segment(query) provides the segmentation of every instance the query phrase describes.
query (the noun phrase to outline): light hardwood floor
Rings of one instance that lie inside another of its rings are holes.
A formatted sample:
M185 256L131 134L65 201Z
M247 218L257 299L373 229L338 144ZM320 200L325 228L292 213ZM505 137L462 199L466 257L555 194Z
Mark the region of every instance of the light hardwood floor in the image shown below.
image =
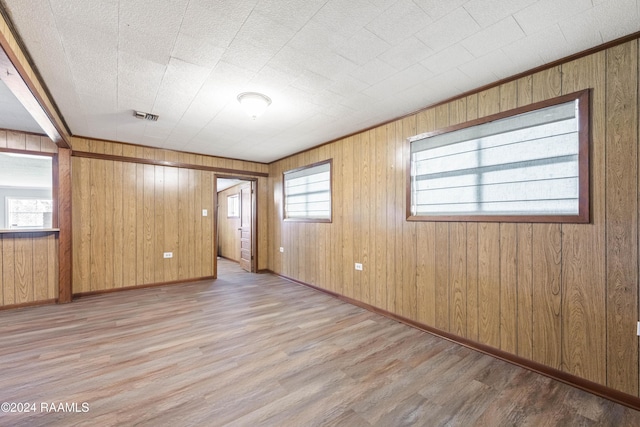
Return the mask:
M302 426L325 425L357 426L444 425L451 426L554 425L563 426L640 425L640 413L412 328L271 275L252 275L241 271L235 263L220 259L218 281L135 290L82 298L72 304L29 308L0 312L0 402L35 402L38 412L29 414L0 413L0 426L145 425L151 426L218 425L251 426ZM88 413L40 412L41 403L89 403Z

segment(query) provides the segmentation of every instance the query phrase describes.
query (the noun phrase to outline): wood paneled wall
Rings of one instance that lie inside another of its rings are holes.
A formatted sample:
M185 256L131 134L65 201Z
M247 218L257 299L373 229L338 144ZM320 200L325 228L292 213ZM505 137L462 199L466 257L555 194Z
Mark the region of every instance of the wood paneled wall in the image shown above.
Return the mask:
M214 276L215 217L214 212L215 171L136 163L136 159L155 160L215 168L238 168L250 172L266 172L268 167L263 164L210 157L96 140L73 138L73 152L80 151L130 158L125 161L78 157L73 157L73 290L75 294ZM264 269L267 264L266 235L263 239L264 253L260 259ZM263 203L266 203L267 178L259 178L263 183ZM260 219L266 233L266 205ZM163 252L173 252L173 258L163 258ZM208 216L202 217L202 209L208 209Z
M270 172L267 164L225 158L209 156L141 146L86 138L71 137L72 147L74 151L120 156L135 159L141 159L163 161L180 163L188 165L203 166L212 168L231 169L239 171L266 173Z
M235 194L239 195L239 189L240 185L236 185L218 193L218 254L226 258L239 262L240 260L240 235L238 229L241 223L239 217L235 218L227 218L228 208L228 201L227 197Z
M0 275L1 279L0 290L2 294L0 298L0 307L34 303L53 300L58 297L58 245L56 233L52 232L36 233L0 233ZM57 146L47 137L19 132L0 130L0 148L31 151L35 153L41 152L52 153L57 153Z
M638 318L638 192L640 177L638 170L638 40L626 43L421 112L405 118L273 163L270 168L269 243L269 268L275 272L357 300L438 329L500 349L635 396L639 395L638 338L635 331ZM403 148L410 136L584 89L592 87L591 224L474 223L456 222L409 222L405 221L406 160ZM333 158L333 223L288 223L282 220L282 172L329 158ZM363 263L363 271L354 271L354 262Z
M73 176L73 293L80 293L213 276L214 215L202 217L202 208L213 213L213 173L179 168L75 157L72 164ZM173 252L173 258L163 258L164 252Z

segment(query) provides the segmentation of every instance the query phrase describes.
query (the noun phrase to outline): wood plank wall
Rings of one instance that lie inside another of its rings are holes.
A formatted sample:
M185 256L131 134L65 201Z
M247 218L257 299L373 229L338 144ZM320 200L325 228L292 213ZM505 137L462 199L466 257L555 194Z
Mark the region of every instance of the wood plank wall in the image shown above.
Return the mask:
M48 232L40 233L14 233L0 234L0 275L1 279L0 288L0 307L34 303L53 300L58 297L58 245L56 233ZM19 132L0 130L0 148L50 153L57 153L57 146L47 137Z
M226 258L239 262L240 260L240 235L238 229L240 226L240 218L227 218L228 208L227 197L235 194L239 194L240 185L236 185L218 193L218 254Z
M136 163L136 159L154 160L251 172L268 172L268 166L264 164L205 156L84 138L72 138L73 152L86 152L131 158L127 161L73 157L73 293L77 294L137 286L209 277L214 275L214 210L215 172L186 167L174 167ZM258 197L265 205L259 211L259 225L266 235L267 229L267 178L261 177L263 194ZM268 254L265 235L261 240L264 248L258 262L266 269ZM173 252L173 258L163 259L163 252ZM210 212L207 217L202 217L202 208Z
M639 393L638 338L635 331L638 318L638 192L640 177L638 170L638 39L510 82L282 160L270 165L269 246L269 267L272 271L343 295L458 336L479 342L638 397ZM430 222L410 223L405 220L406 137L580 90L592 87L591 224L562 224ZM284 222L282 218L282 172L328 158L333 158L333 224ZM363 262L363 271L354 271L354 262Z

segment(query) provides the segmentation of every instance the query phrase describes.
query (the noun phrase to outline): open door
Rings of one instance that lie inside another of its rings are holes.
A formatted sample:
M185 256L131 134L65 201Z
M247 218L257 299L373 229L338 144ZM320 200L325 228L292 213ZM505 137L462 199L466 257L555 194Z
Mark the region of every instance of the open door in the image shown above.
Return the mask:
M253 182L247 182L240 187L240 216L241 218L239 231L240 233L240 267L249 272L254 272L254 258L252 241L253 237L252 223L253 215Z

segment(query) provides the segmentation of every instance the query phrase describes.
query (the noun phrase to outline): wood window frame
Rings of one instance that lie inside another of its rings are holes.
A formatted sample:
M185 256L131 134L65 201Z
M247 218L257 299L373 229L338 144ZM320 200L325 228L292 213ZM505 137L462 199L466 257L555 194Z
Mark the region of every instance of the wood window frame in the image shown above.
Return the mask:
M583 90L536 103L451 126L424 133L407 139L405 146L406 170L406 221L474 222L502 222L525 223L590 223L590 176L589 161L591 141L590 122L590 97L591 89ZM411 143L415 141L471 127L568 102L578 100L578 145L578 213L574 215L542 215L538 214L524 215L484 215L480 214L440 215L412 215L411 208L412 199L411 176Z
M282 175L282 216L284 221L289 222L325 223L332 223L333 211L333 159L329 159L313 163L305 166L285 171ZM288 218L286 215L286 187L285 183L287 174L293 173L323 165L329 163L330 179L329 189L330 193L330 207L329 218Z
M6 153L23 154L33 156L39 156L51 158L52 162L52 203L53 207L52 218L52 228L12 229L4 228L4 226L0 227L0 233L34 233L52 231L59 231L59 183L60 177L59 179L58 153L43 152L30 150L14 149L0 148L0 153Z

